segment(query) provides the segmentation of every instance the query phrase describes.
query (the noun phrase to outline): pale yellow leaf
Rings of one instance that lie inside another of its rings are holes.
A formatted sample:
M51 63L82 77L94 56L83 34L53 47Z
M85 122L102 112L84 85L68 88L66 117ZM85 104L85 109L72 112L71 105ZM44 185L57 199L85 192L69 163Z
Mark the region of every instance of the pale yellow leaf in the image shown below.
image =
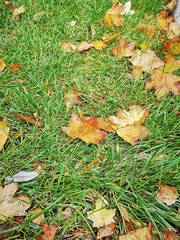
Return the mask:
M0 151L1 151L8 137L9 129L8 125L7 124L3 119L1 122L0 120Z

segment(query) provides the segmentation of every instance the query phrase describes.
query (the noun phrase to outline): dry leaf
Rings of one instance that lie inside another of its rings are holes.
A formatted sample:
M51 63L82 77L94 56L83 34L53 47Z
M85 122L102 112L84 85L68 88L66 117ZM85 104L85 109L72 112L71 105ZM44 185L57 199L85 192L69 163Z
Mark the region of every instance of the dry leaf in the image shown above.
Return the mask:
M171 0L168 4L164 6L164 9L169 11L170 12L171 12L175 9L177 4L177 0Z
M168 17L169 13L170 12L165 11L161 11L161 12L157 14L157 25L160 29L167 30L168 30L169 24L174 21L174 17L170 16L172 17Z
M22 67L20 63L16 62L17 63L10 64L9 68L11 73L12 71L13 73L18 72L22 69Z
M148 24L140 24L139 26L141 30L145 32L147 36L152 37L155 35L156 30L156 26Z
M166 94L170 93L170 92L174 94L175 95L179 95L180 93L180 77L169 73L163 73L160 71L156 71L151 75L151 79L146 82L146 84L145 89L150 90L155 89L155 93L158 98L163 96Z
M97 237L97 239L101 239L105 237L110 236L113 234L114 234L116 225L116 223L113 223L109 225L104 227L100 227L98 230Z
M16 226L14 225L16 224L8 223L2 223L4 224L0 224L0 239L3 240L11 239L9 238L11 237L17 233L17 231L13 230L12 232L11 229ZM5 233L1 233L2 231L6 231L4 230L11 230L9 231Z
M75 45L70 41L66 42L61 42L63 43L60 42L59 44L60 48L66 52L72 52L76 51L77 48L76 45Z
M102 39L104 43L105 42L106 43L120 36L120 33L116 33L114 34L107 34L103 35Z
M132 231L127 234L123 236L121 236L120 235L119 240L153 240L153 238L151 234L151 232L148 227L143 227L145 228L140 228L134 231Z
M132 15L136 12L133 10L131 10L131 4L132 6L131 1L129 1L124 4L124 9L121 13L121 15Z
M41 225L44 219L44 214L40 212L42 212L42 209L41 208L37 208L32 210L29 212L33 214L32 217L40 213L41 213L39 216L32 220L32 222L36 224Z
M21 119L27 121L25 122L29 122L29 123L38 127L41 127L43 124L42 123L37 121L38 120L33 117L29 117L23 114L18 113L14 113L17 117Z
M100 50L108 47L108 46L105 42L101 40L96 40L98 41L93 41L92 44L93 44L95 49Z
M81 104L83 103L80 97L81 94L82 93L75 89L72 90L67 92L64 97L63 99L64 103L65 101L67 106L67 111L69 111L72 107L74 104Z
M6 66L5 61L4 63L3 59L0 59L0 73L3 71Z
M161 186L160 191L156 196L156 200L161 201L159 202L166 203L168 207L169 206L176 202L177 199L179 195L177 191L177 188L161 183L160 186Z
M171 22L173 23L170 23L167 33L167 35L168 39L172 39L177 37L180 36L180 25L175 22Z
M84 228L78 228L72 231L68 234L65 235L63 239L69 239L70 240L75 239L80 236L84 235ZM87 240L89 239L87 238L86 238Z
M162 72L166 73L170 73L176 70L180 69L180 59L175 59L175 57L174 56L170 54L166 54L165 57L165 64L163 68L162 67ZM158 70L160 70L159 68Z
M11 218L14 216L23 216L26 214L26 210L31 206L31 202L30 198L26 195L20 195L17 197L13 197L18 189L18 184L16 183L12 183L10 184L5 186L4 189L0 184L0 220L4 220L8 217Z
M94 47L94 44L90 42L82 41L84 42L79 43L77 46L77 50L80 51L84 51L89 50L89 49Z
M162 234L163 239L166 240L179 240L179 235L174 232L175 231L170 230L166 229L168 230L165 230Z
M24 12L25 13L26 10L24 6L22 6L18 8L15 8L12 14L13 18L16 18L14 19L19 20L20 18L20 14L21 16Z
M8 137L9 132L9 128L5 120L1 120L3 121L0 121L0 151L1 151L4 145L5 144Z
M176 38L171 39L164 42L163 43L163 50L168 52L172 54L180 54L180 37L176 37Z
M107 204L105 204L105 202L103 198L100 198L96 200L95 205L96 206L94 211L91 211L87 212L88 218L89 220L93 221L93 227L94 227L98 228L107 226L112 223L115 223L114 217L115 215L116 209L107 209L105 208Z
M12 10L14 10L14 6L12 2L7 1L3 1L3 4L7 6Z
M44 224L42 228L44 233L42 236L38 236L37 240L56 240L56 236L55 235L59 227L55 225L50 225L52 226L45 224Z
M126 39L121 39L120 43L120 47L118 48L114 48L112 49L112 53L114 54L116 58L120 58L124 56L127 57L129 57L133 55L134 53L135 46L135 42L132 42L128 44L127 43L125 40Z
M116 27L120 27L124 25L124 20L122 16L121 17L121 13L124 9L124 6L120 5L113 4L113 6L109 9L105 15L104 20L104 26L107 27L111 28L113 29L116 25Z
M141 49L141 52L145 52L150 46L151 48L152 42L147 42L145 41L143 42L139 45Z
M127 208L121 207L123 206L118 206L118 208L120 212L122 217L128 222L130 222L130 216L126 209Z
M66 208L63 212L62 210L62 219L63 221L73 217L73 213L71 208L70 207Z
M26 171L22 171L16 174L11 177L11 176L6 177L5 180L9 181L18 182L26 182L31 180L37 177L39 173L40 169L41 171L41 166L39 166L37 170L28 172Z

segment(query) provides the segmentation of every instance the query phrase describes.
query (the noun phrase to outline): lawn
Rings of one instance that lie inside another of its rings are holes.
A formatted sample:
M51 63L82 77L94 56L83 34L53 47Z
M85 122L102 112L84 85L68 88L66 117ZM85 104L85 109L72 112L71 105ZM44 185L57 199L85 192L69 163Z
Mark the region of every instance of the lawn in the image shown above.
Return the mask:
M9 184L5 177L13 175L20 171L34 171L39 165L43 168L38 177L30 181L19 183L18 193L28 194L32 201L31 207L27 212L26 216L17 218L8 218L7 221L2 221L0 225L5 224L9 230L4 230L4 234L14 229L13 235L3 239L23 239L34 240L43 234L42 225L32 223L33 216L29 211L40 207L44 215L44 223L51 225L58 225L56 239L96 239L98 229L93 227L92 221L88 219L87 212L95 210L95 200L101 196L108 201L107 209L116 209L116 214L114 218L116 222L115 232L105 239L116 239L132 230L149 225L153 225L154 239L164 239L161 233L168 229L176 232L180 224L178 211L179 201L169 206L157 200L156 196L160 189L161 183L178 188L179 184L179 126L179 114L180 98L170 93L158 98L153 91L143 89L150 75L144 72L139 79L131 75L131 65L128 57L116 58L112 53L112 49L119 46L119 42L122 38L129 42L135 41L138 49L142 43L151 43L150 49L154 51L161 60L165 59L158 33L151 37L140 30L139 24L149 24L148 16L153 15L155 24L157 14L163 9L164 0L132 0L132 8L136 14L123 16L125 22L122 27L104 28L104 15L112 5L112 0L65 0L40 1L20 0L12 1L16 8L23 5L27 11L18 20L12 18L12 10L0 2L1 17L0 22L1 45L0 56L4 61L7 67L1 72L0 91L0 115L8 123L10 130L8 138L0 154L0 180L3 186ZM87 116L100 117L106 119L110 116L115 115L119 109L128 109L133 105L138 105L149 110L149 114L143 124L152 134L132 145L120 138L115 132L108 133L105 140L97 144L87 143L79 139L70 139L60 126L68 126L72 112L78 114L78 107ZM108 42L108 47L100 50L93 48L86 51L77 51L67 52L61 48L63 42L71 41L75 45L84 41L92 42L101 39L103 35L108 34L120 33L120 36ZM73 89L77 90L84 104L74 104L68 112L64 96ZM13 113L19 113L29 116L38 115L38 120L42 122L44 126L38 127L16 117ZM14 63L21 63L21 68L16 72L10 71L9 66ZM130 221L120 212L121 206L127 210ZM79 237L72 234L72 230L83 228ZM71 212L70 217L65 218L64 213L69 208ZM174 72L177 76L179 71Z

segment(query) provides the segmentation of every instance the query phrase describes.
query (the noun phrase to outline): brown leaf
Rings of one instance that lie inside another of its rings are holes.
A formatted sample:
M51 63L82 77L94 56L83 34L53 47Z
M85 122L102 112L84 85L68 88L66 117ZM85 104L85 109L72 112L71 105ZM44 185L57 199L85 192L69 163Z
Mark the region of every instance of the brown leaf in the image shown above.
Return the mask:
M177 0L171 0L168 4L164 6L164 9L169 11L170 12L171 12L175 9L177 4Z
M98 229L97 238L97 239L101 239L105 237L113 235L115 231L116 223L112 223L107 226L103 227L102 227Z
M118 206L118 208L120 212L122 217L128 222L130 222L130 216L126 209L127 208L121 207L123 206Z
M21 19L20 18L20 14L21 16L24 12L25 13L26 10L24 6L22 6L18 8L15 8L12 14L13 18L17 20Z
M128 44L127 43L125 40L126 39L121 39L120 43L120 47L118 48L114 48L112 49L112 53L114 54L116 58L120 58L124 56L127 57L129 57L133 55L134 53L135 46L135 42L132 42Z
M12 10L14 10L14 6L12 2L7 1L3 1L3 4L7 6Z
M162 234L163 239L166 240L179 240L179 235L174 232L175 231L170 230L166 229L168 230L165 230Z
M89 50L89 49L94 47L94 44L90 42L82 41L84 42L79 43L77 46L77 50L80 51L84 51Z
M113 6L109 9L105 15L104 20L104 26L107 27L111 28L112 30L116 25L116 27L120 27L124 25L124 20L122 16L120 15L123 10L124 10L124 6L115 4L113 4Z
M17 63L10 64L9 69L10 67L10 72L14 72L12 73L19 72L22 68L22 67L20 63L16 62Z
M84 234L84 228L78 228L76 229L75 229L69 233L65 235L63 239L74 239L78 237L79 236L85 235Z
M176 38L171 39L164 42L163 43L163 50L172 54L180 54L180 37L176 37Z
M0 224L0 238L1 240L8 239L10 238L8 237L10 237L16 233L16 231L7 231L9 232L2 234L4 233L1 234L2 231L8 230L16 226L13 224L7 223L3 223L5 224Z
M1 151L4 145L5 144L8 137L9 132L9 128L5 120L1 120L3 121L0 121L0 151Z
M169 206L176 202L177 199L179 195L177 191L177 188L161 183L160 186L161 186L160 191L156 196L156 199L160 202L168 204L166 205Z
M3 71L6 66L5 61L4 63L3 59L0 59L0 73Z
M23 114L18 113L14 113L17 117L21 119L27 121L25 122L29 122L29 123L38 127L41 127L43 124L42 123L37 121L38 120L33 117L29 117Z
M119 240L153 240L153 238L151 234L151 230L150 232L149 227L143 227L145 228L140 228L134 231L132 231L127 234L123 236L121 236L120 235Z
M23 216L26 214L26 210L31 206L31 202L30 198L26 195L20 195L17 197L13 197L16 192L18 189L18 184L16 183L12 183L10 184L5 186L4 189L0 184L0 220L6 220L7 217L11 218L14 216Z
M168 40L169 39L173 39L179 36L180 36L180 25L175 22L171 22L173 23L170 23L167 33Z
M158 98L163 96L166 94L170 93L170 92L174 94L175 95L179 95L180 93L180 77L169 73L163 73L160 71L156 71L151 75L151 79L148 81L146 83L145 89L150 90L155 89L155 93Z
M56 240L56 236L55 235L59 227L57 225L53 225L49 226L51 225L44 224L42 228L43 228L43 230L44 234L42 236L38 236L37 240Z
M81 94L82 93L75 89L72 90L68 91L65 95L63 99L64 103L65 101L67 106L67 111L69 111L72 107L74 104L81 104L83 103L80 97Z
M44 214L43 213L37 217L36 218L31 221L36 224L41 225L44 219ZM40 208L36 208L32 210L29 212L33 214L33 216L32 217L42 212L42 209Z
M147 36L152 37L155 35L156 30L156 26L155 25L145 24L140 24L139 27L141 30L145 32Z

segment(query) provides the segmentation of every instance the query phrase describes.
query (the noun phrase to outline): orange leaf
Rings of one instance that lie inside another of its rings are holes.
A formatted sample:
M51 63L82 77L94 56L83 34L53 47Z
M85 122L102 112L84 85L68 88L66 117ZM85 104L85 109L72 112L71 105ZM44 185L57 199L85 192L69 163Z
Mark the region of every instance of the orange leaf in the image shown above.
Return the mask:
M145 31L146 35L150 37L153 37L155 34L156 30L156 26L148 24L140 24L139 26L142 31Z
M25 122L29 122L29 123L38 127L41 127L43 124L42 123L37 121L37 119L33 117L29 117L23 114L18 113L14 113L17 117L21 119L27 121Z
M11 72L16 73L14 72L19 72L22 68L21 64L17 62L16 63L10 64L10 66L9 67Z
M176 37L178 38L171 39L164 42L163 43L163 50L171 53L172 54L180 54L180 37Z
M65 42L59 43L61 49L65 51L66 52L73 52L77 49L76 45L75 45L70 41Z
M3 4L7 6L12 10L14 10L14 6L13 3L12 3L8 1L3 1Z
M0 59L0 73L3 71L6 66L5 61L4 63L3 59Z
M166 205L169 206L176 202L177 199L179 195L177 191L177 188L161 183L160 186L161 186L160 191L156 196L156 199L160 202L168 204Z
M168 230L165 230L162 234L163 239L166 240L179 240L179 235L177 234L173 231L166 229Z
M114 28L114 26L119 27L123 26L124 24L124 20L122 16L120 15L123 10L124 10L124 6L113 4L113 6L109 9L105 15L104 20L105 20L104 25L105 27Z
M158 98L163 96L166 94L170 93L170 92L174 94L175 95L179 95L180 93L180 77L169 73L162 73L162 72L157 70L151 75L151 79L148 81L146 83L145 89L150 90L155 89L155 94L156 94Z
M153 240L153 238L151 234L151 232L148 227L143 227L145 228L140 228L134 231L132 231L127 234L123 236L121 236L120 235L119 240Z
M133 55L134 53L135 46L135 42L132 42L128 44L127 43L124 39L121 39L120 43L120 47L118 48L113 48L112 51L116 58L120 58L124 56L129 57Z
M43 230L44 234L43 235L38 237L37 240L56 240L56 236L55 235L59 227L55 225L50 225L52 226L45 224L43 226Z

